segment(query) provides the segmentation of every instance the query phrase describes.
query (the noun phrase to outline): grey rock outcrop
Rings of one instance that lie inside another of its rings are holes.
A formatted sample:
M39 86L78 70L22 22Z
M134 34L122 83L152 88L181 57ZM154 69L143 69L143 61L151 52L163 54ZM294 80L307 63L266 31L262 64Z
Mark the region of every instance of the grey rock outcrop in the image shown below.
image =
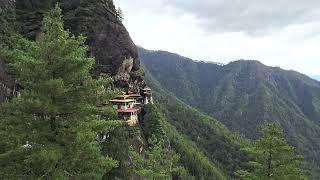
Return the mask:
M61 0L60 2L64 17L65 23L65 28L70 30L74 34L78 35L81 34L87 37L86 43L89 48L88 54L96 58L96 64L92 74L96 77L103 75L108 75L113 77L115 86L129 91L137 91L140 87L145 86L143 79L139 73L140 63L136 47L131 38L128 32L117 15L115 7L111 0L88 0L84 1L80 0ZM0 9L15 9L17 22L21 28L19 30L21 34L30 39L35 39L40 33L41 22L45 13L49 12L49 9L53 8L57 0L5 0L0 2ZM6 96L7 93L4 93L4 87L8 88L12 87L2 81L7 81L7 75L1 75L0 80L2 87L0 94ZM2 63L0 68L5 69L5 64Z
M11 76L6 65L4 61L0 59L0 102L4 102L5 101L10 97L11 97L16 94L17 91L16 90L17 87L16 86L15 81L12 75Z
M5 59L0 59L0 102L2 102L6 100L10 97L14 95L16 92L15 80L14 80L13 76L9 73L7 65L4 60ZM5 36L5 32L9 31L8 30L8 24L10 24L12 19L11 15L13 14L15 2L14 0L1 0L0 3L0 48L2 48L4 44L7 39Z
M89 0L85 1L77 0L62 0L60 1L64 16L65 24L65 28L70 30L72 33L77 35L81 34L87 37L87 41L86 42L89 47L89 54L96 58L96 66L94 70L94 75L99 76L103 74L107 74L114 77L116 86L121 88L130 89L134 89L143 84L143 79L134 75L134 72L139 70L140 64L136 47L126 29L123 25L118 17L112 1L108 0ZM39 32L44 12L53 7L57 0L17 0L17 18L22 25L21 33L30 38L35 38Z

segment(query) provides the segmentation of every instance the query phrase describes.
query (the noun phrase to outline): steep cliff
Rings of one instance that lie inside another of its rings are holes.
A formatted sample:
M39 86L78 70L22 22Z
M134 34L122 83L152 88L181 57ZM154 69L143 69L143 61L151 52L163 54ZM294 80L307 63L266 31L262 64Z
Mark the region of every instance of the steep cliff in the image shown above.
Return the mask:
M93 71L94 76L98 76L106 74L112 76L115 81L115 86L127 90L134 91L145 85L143 79L138 72L140 67L136 46L131 39L129 34L117 16L115 8L112 1L108 0L89 0L85 1L79 0L61 0L60 3L63 10L65 23L65 28L70 30L74 34L78 35L81 34L87 37L86 43L89 47L89 54L96 58L96 65ZM5 9L15 9L19 32L26 37L32 39L36 39L40 34L41 21L46 12L56 4L57 0L15 0L6 0L0 2L1 13ZM5 98L9 86L3 81L9 81L2 60L1 67L0 84L2 88L0 90L0 100ZM9 82L11 86L12 81Z
M2 12L6 10L12 10L14 7L15 0L2 0L0 4L0 12Z
M6 44L8 43L8 39L9 33L12 29L11 25L12 25L14 10L14 0L4 0L0 2L0 48L1 48ZM13 95L14 95L16 87L15 88L15 83L14 79L12 75L11 76L4 60L0 59L0 102L6 101L5 100L9 97Z
M9 72L8 74L8 69L5 63L5 62L0 59L0 102L2 102L6 100L9 97L13 96L16 92L16 88L15 81L12 75L11 76Z
M108 75L114 78L114 86L127 90L134 91L145 85L143 79L139 72L140 64L135 44L132 41L129 34L117 16L115 8L112 1L108 0L60 0L60 5L63 11L65 25L65 29L69 29L73 34L78 35L82 34L87 37L86 42L89 48L88 54L96 59L96 65L92 72L93 76L98 77L102 75ZM44 16L59 0L1 0L0 3L0 48L9 45L7 41L10 33L14 32L19 33L25 37L33 40L38 38L41 33L41 23ZM119 167L106 175L108 180L117 178L124 179L132 178L131 172L128 154L128 147L132 146L139 150L146 145L143 134L138 125L136 128L122 127L115 129L106 142L113 145L111 146L105 145L103 151L108 155L119 161ZM5 59L0 59L0 103L17 93L16 82L13 75L10 73ZM17 28L11 27L15 23Z

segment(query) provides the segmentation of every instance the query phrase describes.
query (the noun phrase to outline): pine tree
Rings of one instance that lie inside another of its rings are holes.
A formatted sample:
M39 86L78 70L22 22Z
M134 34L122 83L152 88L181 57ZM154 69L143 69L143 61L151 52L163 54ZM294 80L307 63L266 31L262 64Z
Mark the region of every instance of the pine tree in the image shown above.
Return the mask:
M143 129L144 127L144 133L147 139L151 138L153 135L157 137L159 139L165 139L167 138L162 125L162 121L164 121L164 117L160 114L156 106L152 104L147 104L149 105L145 105L144 109L146 113L144 117L144 123Z
M118 9L116 11L117 18L122 22L124 20L124 16L122 11L120 7L118 7Z
M15 35L16 37L15 30L15 17L14 13L12 9L6 9L8 8L1 9L1 6L0 9L0 48L2 48L5 46L10 46L14 38Z
M119 124L118 121L113 121L110 113L110 107L98 108L101 103L113 94L109 78L92 79L90 72L96 60L87 56L87 48L84 44L85 38L81 36L77 37L64 30L61 11L58 5L44 18L41 36L35 42L20 38L13 49L0 49L0 57L10 62L16 76L17 82L22 88L19 96L0 106L0 179L101 179L104 173L117 165L116 161L101 154L101 148L97 139L99 134L106 134Z
M262 128L262 137L256 141L253 147L245 148L242 150L252 155L255 161L251 161L247 164L252 167L252 171L244 170L240 170L235 173L242 179L253 179L262 180L266 179L285 180L296 180L305 179L304 175L299 168L300 161L302 158L301 156L294 153L295 149L294 147L288 145L286 141L283 136L283 131L277 124L274 123L266 125Z
M130 156L132 160L135 167L135 171L138 175L147 179L157 180L166 179L164 180L172 179L173 175L177 175L178 174L182 175L186 175L186 170L182 167L178 166L177 164L179 160L179 155L169 148L164 146L163 141L157 140L154 135L148 142L150 147L143 155L137 153L131 148L130 152Z

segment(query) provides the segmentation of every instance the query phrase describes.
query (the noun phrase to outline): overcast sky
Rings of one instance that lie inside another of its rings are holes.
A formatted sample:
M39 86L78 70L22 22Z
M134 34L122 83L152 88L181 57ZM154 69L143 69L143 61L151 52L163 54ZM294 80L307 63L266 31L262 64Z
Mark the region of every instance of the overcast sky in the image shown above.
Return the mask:
M147 49L156 50L165 50L198 60L204 60L225 63L239 59L251 59L258 60L267 65L274 66L279 66L285 69L296 70L308 75L320 75L320 0L114 0L116 5L121 7L124 13L125 18L124 23L135 43Z

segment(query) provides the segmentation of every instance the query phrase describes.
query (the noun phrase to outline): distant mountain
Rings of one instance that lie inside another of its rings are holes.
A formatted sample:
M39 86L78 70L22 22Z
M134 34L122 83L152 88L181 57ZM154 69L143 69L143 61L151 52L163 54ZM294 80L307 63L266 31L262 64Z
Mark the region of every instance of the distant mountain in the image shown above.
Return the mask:
M146 81L152 88L157 107L164 117L164 129L172 145L178 153L182 155L182 162L191 174L195 175L196 179L221 179L221 175L226 177L228 179L234 178L234 173L235 171L243 168L245 164L242 162L247 162L248 158L246 154L240 150L240 148L248 145L249 141L241 136L230 131L220 122L213 118L202 113L181 101L170 92L164 89L158 81L157 81L146 68L145 79ZM151 122L147 118L146 122Z
M241 168L242 163L248 160L246 155L239 150L242 146L241 142L246 140L233 134L218 121L201 113L177 99L174 95L170 94L159 86L153 85L157 82L151 78L147 72L146 80L154 90L156 104L151 108L145 107L139 115L139 125L134 127L128 126L121 126L109 132L105 142L101 142L103 154L118 161L118 167L113 169L105 175L103 179L140 179L133 170L133 166L140 166L140 164L133 164L128 152L130 147L134 148L140 153L144 154L149 145L146 138L153 134L159 140L170 141L170 147L182 157L179 163L187 169L186 175L190 175L196 179L229 179L233 176L235 171ZM82 34L86 36L86 42L89 49L88 53L96 60L96 65L92 72L96 77L100 75L109 75L113 77L115 87L135 92L146 85L142 75L137 49L130 36L118 17L112 0L89 0L85 1L79 0L65 1L59 1L62 9L65 28L74 34ZM51 9L58 0L1 0L0 5L0 48L8 42L7 34L3 33L11 30L6 27L7 24L18 24L21 35L31 40L36 38L41 32L41 24L43 16ZM16 80L9 73L5 59L0 59L0 104L16 94ZM150 114L156 114L156 119L162 122L161 127L151 121ZM7 151L0 144L0 160ZM0 162L0 179L3 179L1 170L8 168L2 165L6 162ZM54 173L50 173L41 176L49 180ZM109 111L104 119L115 119L116 117L109 116ZM165 137L160 136L157 132L165 131ZM12 10L8 16L6 11ZM14 19L18 22L9 22ZM4 131L0 128L1 135ZM176 174L174 179L179 179ZM19 148L21 142L17 142ZM14 14L15 19L10 16ZM52 150L56 150L55 145Z
M163 51L150 51L140 48L139 53L142 61L146 68L152 75L165 88L173 93L184 102L217 119L223 123L229 128L244 134L248 137L253 139L257 137L259 132L259 127L266 122L276 121L283 127L288 140L293 145L297 146L299 152L304 154L305 158L308 162L308 168L320 166L320 82L314 80L302 74L292 71L286 71L279 68L265 66L261 63L257 61L237 61L224 65L201 62L197 62L179 55Z
M317 80L320 81L320 75L316 75L312 76L312 78Z

